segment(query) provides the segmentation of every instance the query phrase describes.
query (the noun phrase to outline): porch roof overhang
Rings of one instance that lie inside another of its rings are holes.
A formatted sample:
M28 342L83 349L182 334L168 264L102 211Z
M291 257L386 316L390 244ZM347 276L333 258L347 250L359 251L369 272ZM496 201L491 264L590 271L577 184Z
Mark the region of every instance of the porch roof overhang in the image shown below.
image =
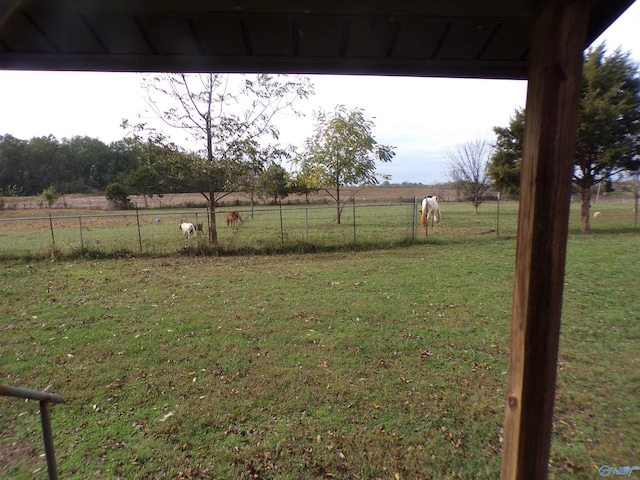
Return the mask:
M0 69L93 71L254 72L279 73L392 75L511 79L526 79L533 21L550 0L447 0L278 0L0 0ZM634 0L591 0L587 39L591 42L631 4Z

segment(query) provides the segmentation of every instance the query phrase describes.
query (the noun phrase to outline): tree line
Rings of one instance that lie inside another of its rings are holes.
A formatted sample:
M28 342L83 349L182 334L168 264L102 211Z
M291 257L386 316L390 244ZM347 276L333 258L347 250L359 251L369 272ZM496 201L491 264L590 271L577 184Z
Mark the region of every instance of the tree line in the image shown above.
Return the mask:
M171 143L164 143L157 139L143 139L134 135L106 144L99 139L83 136L59 139L52 135L23 140L7 134L0 136L0 196L34 196L41 195L46 199L53 191L57 194L88 193L104 193L118 207L128 207L129 195L140 195L146 198L170 192L192 193L200 191L197 182L190 181L180 182L172 178L170 172L161 168L163 160L184 165L195 163L195 154L186 151ZM260 175L256 176L254 188L266 198L276 199L289 191L284 189L289 179L286 171L278 165L272 164L267 167L263 165L256 169ZM236 182L249 188L246 177L243 182ZM222 181L220 187L225 188Z
M46 189L53 186L60 194L102 192L111 183L124 180L128 174L140 166L139 147L129 140L122 140L106 144L99 139L82 136L76 136L70 139L64 138L60 140L52 135L24 140L8 134L0 136L0 195L8 196L27 195L39 195Z

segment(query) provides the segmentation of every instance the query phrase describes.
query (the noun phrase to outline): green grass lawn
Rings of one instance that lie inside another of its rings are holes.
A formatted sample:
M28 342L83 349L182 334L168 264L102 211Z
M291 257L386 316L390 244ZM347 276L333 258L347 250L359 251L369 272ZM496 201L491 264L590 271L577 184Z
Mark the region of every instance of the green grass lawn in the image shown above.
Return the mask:
M0 375L3 383L62 394L67 403L51 407L60 478L182 479L193 478L495 479L499 476L515 246L513 235L497 238L491 228L495 211L476 217L478 225L465 225L463 210L442 215L444 224L417 245L399 248L300 255L138 258L96 260L8 261L1 264L0 319ZM594 227L594 236L575 235L574 224L569 245L550 478L597 478L599 465L636 465L640 448L640 376L638 372L640 237L614 225ZM46 478L37 403L0 397L0 477L20 479ZM453 235L455 224L467 234Z

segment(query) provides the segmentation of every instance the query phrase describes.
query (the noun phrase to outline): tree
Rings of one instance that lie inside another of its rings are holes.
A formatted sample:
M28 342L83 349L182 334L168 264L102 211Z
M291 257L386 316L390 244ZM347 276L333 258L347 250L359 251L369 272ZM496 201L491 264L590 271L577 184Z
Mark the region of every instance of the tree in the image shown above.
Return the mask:
M133 171L139 168L144 162L144 155L141 153L144 147L144 143L138 139L130 137L126 137L122 139L109 144L110 155L108 161L98 164L93 165L90 177L91 182L102 186L103 189L111 183L124 183L128 175Z
M61 148L64 155L68 174L63 180L64 189L68 192L81 192L85 193L90 190L103 190L109 182L102 182L101 173L108 167L112 159L112 153L109 147L100 140L85 136L75 136L70 139L63 139L61 143Z
M473 204L476 213L486 194L491 188L492 184L488 171L488 164L491 147L485 139L477 139L457 146L456 150L448 153L448 158L449 178L456 188L463 192L468 200Z
M579 113L573 181L581 194L581 228L583 233L590 233L590 211L591 191L594 186L609 181L619 174L637 171L640 167L640 79L637 66L631 61L628 53L622 53L619 49L609 56L605 56L605 44L587 52L585 59ZM517 159L512 172L518 175L522 154L523 129L519 117L519 111L515 111L517 121L505 129L494 130L499 136L492 162L497 165L491 167L492 178L498 183L503 158ZM514 176L509 177L508 188L520 187Z
M628 178L629 189L633 192L634 196L634 200L633 211L635 220L637 226L638 212L638 206L640 198L640 169L636 170L638 171L632 172L627 172Z
M277 165L284 160L290 159L293 147L284 149L276 145L268 145L264 147L257 144L251 148L247 148L244 154L246 158L241 164L244 171L237 172L236 176L239 180L237 187L240 191L246 192L249 195L251 204L251 218L253 218L254 210L255 198L265 186L263 178L267 169ZM282 198L290 193L290 187L286 186L286 194ZM288 173L283 169L284 173L288 177ZM268 194L267 197L270 198L274 195ZM277 202L277 194L274 200Z
M110 201L115 208L124 209L128 209L130 205L130 201L128 197L128 193L126 189L122 184L118 183L113 183L108 185L105 191L105 195L106 199Z
M53 185L52 185L42 191L41 195L47 204L49 211L49 220L50 230L52 241L52 245L55 249L55 239L53 226L51 214L51 208L59 199L60 195Z
M516 109L515 115L510 120L509 126L505 128L501 127L493 127L494 132L497 136L496 144L494 146L494 153L490 160L488 170L489 175L493 181L496 189L500 192L509 195L518 195L520 187L520 179L522 152L522 141L524 134L524 126L525 114L524 109Z
M306 153L297 160L303 172L311 172L318 178L323 190L335 200L337 211L336 223L340 224L341 212L344 205L356 193L354 192L343 202L341 198L341 189L346 186L361 185L377 185L376 161L389 162L395 154L394 147L378 144L371 133L375 123L370 119L366 118L362 109L356 108L348 112L344 105L338 105L333 112L326 112L321 109L315 113L315 132L306 142Z
M210 219L209 240L217 245L217 231L215 213L218 200L240 187L242 175L248 172L243 163L247 160L247 151L255 148L264 137L278 140L279 133L273 122L275 116L282 113L300 114L294 107L294 103L313 94L313 88L308 79L303 77L274 76L262 74L251 77L209 73L200 75L168 74L145 76L143 84L148 94L148 103L153 113L168 126L186 132L202 146L198 154L186 157L175 156L169 164L172 176L194 186L200 186L200 192L208 202ZM171 103L172 107L166 108L167 102ZM202 183L206 180L206 189Z
M290 193L289 182L289 174L283 167L277 164L272 164L260 175L258 183L259 190L263 194L265 198L270 198L277 204L279 199L286 197Z
M574 181L581 193L581 221L583 233L591 233L590 224L590 204L592 187L625 171L636 171L640 166L640 79L637 66L631 60L628 53L623 54L619 49L609 56L605 58L605 45L600 45L587 54L584 67L582 95L580 105L574 176Z
M319 172L319 169L310 164L304 164L301 159L296 159L295 163L302 163L302 167L300 171L299 170L291 182L290 189L292 193L296 193L301 195L305 195L307 205L309 202L309 195L317 192L322 189L322 183L321 176Z
M163 187L159 175L155 169L148 165L145 165L130 173L126 179L125 183L130 194L137 195L142 195L144 203L145 209L148 209L147 197L152 198L154 194L163 194Z
M56 188L52 185L42 191L41 195L47 204L50 209L58 200L60 195Z
M68 174L68 170L64 153L58 141L53 135L44 137L34 137L28 142L25 154L25 161L20 171L24 188L25 194L30 195L35 195L52 185L56 187L59 191L63 191L64 179Z

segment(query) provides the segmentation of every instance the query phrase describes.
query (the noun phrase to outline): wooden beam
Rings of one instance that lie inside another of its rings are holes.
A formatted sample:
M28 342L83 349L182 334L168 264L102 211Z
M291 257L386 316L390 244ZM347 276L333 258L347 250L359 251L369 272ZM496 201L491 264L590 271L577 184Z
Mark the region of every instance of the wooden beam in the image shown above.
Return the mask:
M556 381L556 376L572 175L583 59L582 52L585 45L588 20L588 0L551 0L536 20L533 31L524 134L520 203L511 330L508 386L507 390L501 480L541 480L547 477Z

